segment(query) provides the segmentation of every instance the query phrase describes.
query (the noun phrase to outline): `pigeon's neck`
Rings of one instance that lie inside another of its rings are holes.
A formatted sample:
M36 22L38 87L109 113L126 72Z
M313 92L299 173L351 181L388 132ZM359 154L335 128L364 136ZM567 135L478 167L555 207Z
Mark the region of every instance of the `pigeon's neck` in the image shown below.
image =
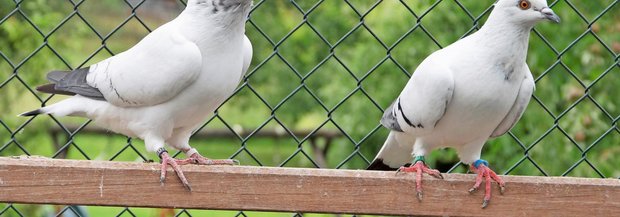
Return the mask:
M180 15L176 21L182 24L180 25L181 31L185 32L186 37L198 45L201 49L206 48L210 48L205 46L217 47L226 46L231 42L242 39L245 32L245 19L242 18L238 19L232 19L224 21L211 19L207 17L199 17L202 15L186 13Z
M479 37L479 41L483 43L481 45L492 49L492 56L503 59L506 58L516 62L525 62L528 48L528 43L531 30L534 26L527 24L519 24L512 22L510 22L508 17L502 17L505 16L510 16L499 13L492 13L487 21L477 34Z

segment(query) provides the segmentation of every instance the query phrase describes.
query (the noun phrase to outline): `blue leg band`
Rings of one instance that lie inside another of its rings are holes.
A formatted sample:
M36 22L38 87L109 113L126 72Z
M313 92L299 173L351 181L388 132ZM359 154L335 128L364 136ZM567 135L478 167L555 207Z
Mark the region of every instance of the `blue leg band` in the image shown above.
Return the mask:
M475 168L479 168L480 164L483 164L488 167L488 162L486 160L480 159L478 160L476 160L473 164L473 165Z

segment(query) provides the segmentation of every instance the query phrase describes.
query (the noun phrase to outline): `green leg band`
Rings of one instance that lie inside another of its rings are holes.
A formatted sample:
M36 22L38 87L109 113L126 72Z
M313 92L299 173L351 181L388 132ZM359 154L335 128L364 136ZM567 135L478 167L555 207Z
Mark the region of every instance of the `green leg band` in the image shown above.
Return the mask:
M424 164L425 162L424 156L416 156L413 161L414 164L418 162L418 161L422 161Z

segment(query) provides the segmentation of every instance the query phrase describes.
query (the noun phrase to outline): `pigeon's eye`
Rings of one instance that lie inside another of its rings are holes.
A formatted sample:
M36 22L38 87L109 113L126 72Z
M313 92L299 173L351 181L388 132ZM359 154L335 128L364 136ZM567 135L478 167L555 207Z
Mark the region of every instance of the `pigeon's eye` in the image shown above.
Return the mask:
M524 10L526 10L530 8L530 2L526 0L521 0L519 3L519 7Z

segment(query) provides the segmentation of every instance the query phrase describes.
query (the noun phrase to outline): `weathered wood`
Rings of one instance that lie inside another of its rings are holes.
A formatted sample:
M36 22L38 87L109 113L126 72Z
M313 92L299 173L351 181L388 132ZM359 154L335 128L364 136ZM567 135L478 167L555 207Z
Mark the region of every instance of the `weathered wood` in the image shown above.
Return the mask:
M482 190L471 195L467 191L473 183L474 175L446 174L443 181L426 176L424 182L424 198L422 202L417 201L414 188L415 175L405 174L396 176L394 172L382 172L374 171L228 166L203 166L187 165L182 167L193 188L192 192L185 191L174 173L170 172L165 186L161 186L158 179L159 165L155 163L142 163L68 160L55 160L45 158L23 157L19 158L0 158L0 201L18 203L100 205L109 206L158 207L306 212L405 215L496 216L612 216L620 214L620 179L591 179L581 178L504 176L508 190L502 196L493 184L493 198L488 208L481 210Z

